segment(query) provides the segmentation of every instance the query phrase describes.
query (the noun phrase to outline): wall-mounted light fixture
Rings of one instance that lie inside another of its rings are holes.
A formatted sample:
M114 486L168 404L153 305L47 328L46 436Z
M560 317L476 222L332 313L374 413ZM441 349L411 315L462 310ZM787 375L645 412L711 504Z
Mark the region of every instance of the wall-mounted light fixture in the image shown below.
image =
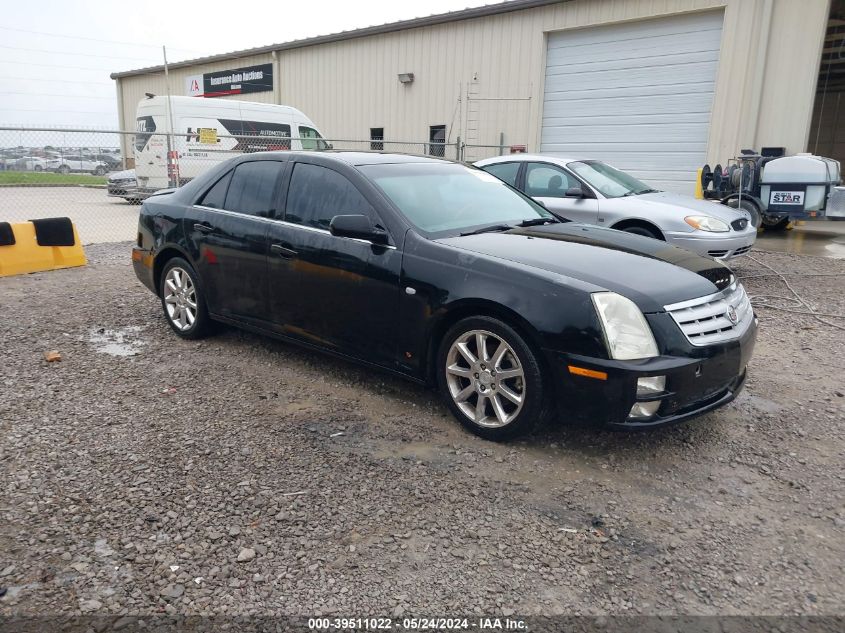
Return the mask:
M398 78L399 82L403 84L411 84L414 80L414 73L399 73Z

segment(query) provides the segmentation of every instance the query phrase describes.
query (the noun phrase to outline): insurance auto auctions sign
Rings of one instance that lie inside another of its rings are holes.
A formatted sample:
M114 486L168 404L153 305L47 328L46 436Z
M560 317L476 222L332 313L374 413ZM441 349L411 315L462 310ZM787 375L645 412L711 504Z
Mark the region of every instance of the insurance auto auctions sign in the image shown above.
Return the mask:
M215 97L273 91L273 63L258 65L191 76L186 79L186 92L189 96L206 97Z

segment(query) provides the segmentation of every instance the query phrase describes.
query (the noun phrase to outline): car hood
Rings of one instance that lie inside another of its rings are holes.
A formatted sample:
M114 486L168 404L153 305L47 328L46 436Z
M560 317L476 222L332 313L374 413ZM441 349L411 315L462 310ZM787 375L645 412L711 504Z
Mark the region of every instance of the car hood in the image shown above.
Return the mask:
M437 242L457 248L537 268L592 284L599 290L609 290L630 298L645 312L662 312L663 306L715 293L728 286L733 276L728 268L715 260L670 245L661 241L607 228L571 223L564 223L457 237L441 238Z
M662 213L675 213L682 218L688 215L707 215L729 223L741 218L751 219L747 212L734 209L725 205L718 203L669 192L657 192L611 199L615 208L620 209L628 209L632 212L639 210L643 212Z

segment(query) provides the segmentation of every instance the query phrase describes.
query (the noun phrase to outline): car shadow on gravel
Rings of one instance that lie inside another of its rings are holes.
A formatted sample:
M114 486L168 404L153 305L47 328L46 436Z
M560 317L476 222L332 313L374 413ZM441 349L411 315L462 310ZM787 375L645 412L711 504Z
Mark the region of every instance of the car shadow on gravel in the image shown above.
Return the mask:
M464 429L451 416L436 390L415 383L387 373L362 367L356 363L270 338L231 328L223 328L216 338L222 343L248 346L268 353L267 361L303 367L314 374L314 378L339 384L372 402L383 401L384 409L401 414L411 404L420 423L434 425L431 431L444 434L439 438L442 442L480 442L484 445L494 445L477 438ZM586 423L573 423L562 417L549 421L531 435L514 440L511 444L541 451L556 444L587 455L598 455L611 452L643 457L657 450L673 451L693 443L702 448L722 442L721 431L723 420L731 410L731 406L677 425L643 431L608 431ZM396 442L408 441L397 431ZM387 428L387 436L382 439L389 440L390 434Z

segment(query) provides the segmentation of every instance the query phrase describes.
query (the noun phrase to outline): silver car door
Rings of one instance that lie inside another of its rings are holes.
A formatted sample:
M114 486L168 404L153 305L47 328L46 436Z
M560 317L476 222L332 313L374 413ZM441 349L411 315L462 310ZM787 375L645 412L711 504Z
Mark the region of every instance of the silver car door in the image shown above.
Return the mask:
M596 224L598 216L598 203L591 191L585 189L576 178L557 165L541 162L528 162L526 166L524 192L528 195L544 204L548 210L571 221ZM586 197L567 196L567 192L575 188L581 189Z

